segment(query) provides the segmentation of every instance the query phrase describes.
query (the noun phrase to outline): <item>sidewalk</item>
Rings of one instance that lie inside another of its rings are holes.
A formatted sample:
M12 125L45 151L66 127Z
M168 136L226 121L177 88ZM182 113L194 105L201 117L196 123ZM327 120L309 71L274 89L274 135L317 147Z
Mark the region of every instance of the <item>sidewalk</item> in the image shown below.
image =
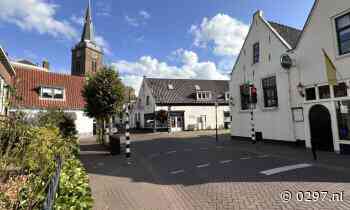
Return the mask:
M125 164L125 155L111 156L102 145L97 145L94 138L81 140L81 153L80 158L88 172L91 187L94 200L94 209L98 210L121 209L125 210L132 209L171 209L171 202L167 200L161 186L151 183L156 183L151 173L138 162L139 160L133 157L133 163L130 167ZM139 181L143 179L143 183Z

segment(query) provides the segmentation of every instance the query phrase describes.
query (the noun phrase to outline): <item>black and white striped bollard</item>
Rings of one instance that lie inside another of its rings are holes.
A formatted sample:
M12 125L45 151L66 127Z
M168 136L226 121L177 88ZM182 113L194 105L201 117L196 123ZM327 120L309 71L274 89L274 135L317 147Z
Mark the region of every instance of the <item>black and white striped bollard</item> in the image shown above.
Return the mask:
M255 129L254 114L254 106L252 102L251 105L251 114L250 112L251 116L251 138L253 142L254 145L256 142Z
M129 112L129 107L128 107L129 105L127 105L125 112L126 110L125 130L126 146L126 158L128 166L130 163L131 165L131 156L130 139L130 134L129 117L130 119Z

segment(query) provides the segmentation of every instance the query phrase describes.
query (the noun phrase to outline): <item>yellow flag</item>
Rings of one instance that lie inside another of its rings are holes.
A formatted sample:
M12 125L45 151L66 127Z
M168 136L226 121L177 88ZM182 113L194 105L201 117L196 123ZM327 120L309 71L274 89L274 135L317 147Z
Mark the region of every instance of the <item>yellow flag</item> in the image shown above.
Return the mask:
M326 68L326 71L329 85L333 85L333 86L337 85L336 71L336 67L335 66L324 49L322 49L324 55Z

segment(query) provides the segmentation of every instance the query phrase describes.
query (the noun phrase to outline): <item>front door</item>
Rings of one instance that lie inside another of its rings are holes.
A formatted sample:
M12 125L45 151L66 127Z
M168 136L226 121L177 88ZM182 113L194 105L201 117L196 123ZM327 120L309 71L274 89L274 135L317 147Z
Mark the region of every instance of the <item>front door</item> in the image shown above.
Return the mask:
M334 150L333 139L331 121L331 117L329 112L327 108L322 105L314 105L310 110L309 114L309 118L311 137L311 141L312 147L314 147L318 150L328 151L332 151Z
M201 115L199 119L199 129L201 130L205 130L206 129L206 125L207 121L206 115Z
M181 116L171 116L170 121L171 119L171 131L174 132L178 131L182 131L183 125L183 117Z

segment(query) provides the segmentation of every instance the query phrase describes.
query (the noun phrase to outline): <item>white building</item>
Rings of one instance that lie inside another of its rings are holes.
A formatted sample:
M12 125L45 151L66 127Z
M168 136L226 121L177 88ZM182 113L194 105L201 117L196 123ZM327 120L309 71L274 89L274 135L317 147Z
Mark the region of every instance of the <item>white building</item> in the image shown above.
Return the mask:
M2 115L6 115L7 113L8 107L8 103L9 95L8 86L12 84L12 79L15 75L15 71L10 63L8 58L4 50L0 47L0 116Z
M280 56L287 51L292 49L295 45L301 32L298 30L290 27L265 20L260 10L254 14L248 34L233 70L230 85L231 94L234 100L234 104L232 107L232 119L231 136L236 137L251 138L251 118L249 102L249 87L248 90L244 84L252 83L257 87L258 102L254 112L255 131L261 133L264 139L288 141L296 141L296 139L303 139L303 135L298 133L298 129L292 118L292 111L290 89L290 80L291 75L281 67L280 60Z
M350 116L349 112L350 100L350 73L348 69L350 65L350 0L316 0L302 31L299 36L298 31L287 27L281 31L276 25L265 21L260 12L255 13L251 28L233 71L230 86L235 103L232 107L233 124L231 132L232 137L250 137L249 114L242 109L240 86L245 80L252 80L252 72L255 72L254 82L258 90L258 105L254 112L256 120L255 124L257 131L262 132L264 139L270 139L288 141L304 140L307 148L315 147L322 150L333 151L340 153L350 153ZM271 108L266 108L266 95L269 99L271 95L264 91L263 78L275 75L276 84L275 93L277 92L277 105ZM292 61L292 67L286 70L280 66L281 54L288 54ZM254 64L254 45L258 41L260 46L258 50L259 58L258 64ZM336 72L337 86L329 83L332 72ZM327 68L326 60L329 64ZM336 71L331 68L335 67Z
M350 0L316 0L303 29L303 32L297 45L289 55L296 61L296 66L289 71L295 72L294 84L292 84L292 89L296 90L296 86L300 83L300 86L304 88L303 92L294 91L292 104L303 108L305 123L304 129L306 144L309 147L316 145L322 149L344 153L349 153L350 149L350 115L349 111L350 101L350 73L349 69L350 65ZM329 57L336 69L337 81L337 86L330 85L328 82L324 51Z
M191 130L203 130L216 128L216 117L217 119L217 125L219 129L229 128L230 124L229 101L229 81L201 80L177 79L162 79L144 78L138 97L138 100L133 109L133 118L135 122L132 123L135 127L153 129L155 125L158 130L163 129L167 130L169 122L172 131ZM170 122L167 121L168 110L170 113ZM154 126L154 118L157 119ZM215 105L217 102L217 108Z

